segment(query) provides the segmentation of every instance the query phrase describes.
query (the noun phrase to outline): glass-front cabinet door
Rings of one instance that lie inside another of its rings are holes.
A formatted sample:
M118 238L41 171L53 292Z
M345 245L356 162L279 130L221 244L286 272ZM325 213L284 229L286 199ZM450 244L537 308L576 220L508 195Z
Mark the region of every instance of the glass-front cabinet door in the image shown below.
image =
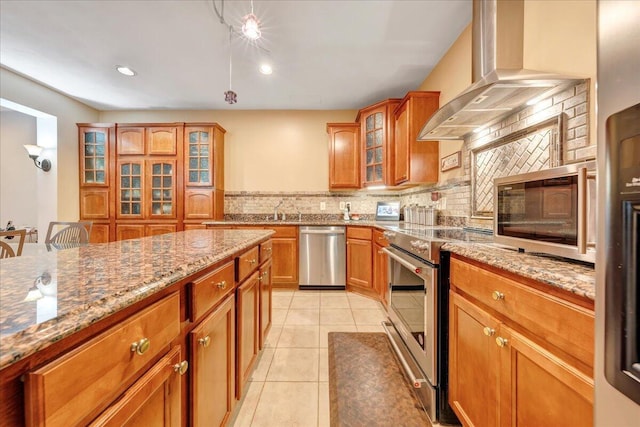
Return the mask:
M83 185L96 186L108 186L108 150L109 128L80 128L81 154L81 179Z
M187 158L187 168L186 178L188 186L212 186L212 149L211 145L212 141L212 136L209 128L193 128L187 130L187 146L186 150Z
M365 182L368 184L383 184L384 180L383 172L384 146L384 116L383 112L376 112L365 117Z
M144 160L118 160L117 195L117 218L143 218L144 214L144 189L143 185L144 175Z
M147 160L147 183L149 194L149 218L165 219L170 218L176 218L176 160L168 159L157 160Z

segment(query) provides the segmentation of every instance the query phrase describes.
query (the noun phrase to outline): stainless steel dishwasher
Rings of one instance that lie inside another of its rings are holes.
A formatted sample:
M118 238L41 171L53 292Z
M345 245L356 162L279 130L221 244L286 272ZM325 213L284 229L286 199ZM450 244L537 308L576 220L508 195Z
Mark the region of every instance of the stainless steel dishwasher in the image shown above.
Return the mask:
M299 283L301 289L344 289L346 278L346 253L345 226L304 226L299 228Z

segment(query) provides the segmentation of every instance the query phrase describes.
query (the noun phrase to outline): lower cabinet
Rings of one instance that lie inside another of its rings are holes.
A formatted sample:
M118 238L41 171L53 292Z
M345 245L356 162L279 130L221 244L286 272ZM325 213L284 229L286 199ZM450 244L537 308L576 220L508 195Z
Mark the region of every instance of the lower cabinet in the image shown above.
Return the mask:
M259 324L259 348L262 349L265 347L265 343L266 337L270 329L272 322L272 283L271 278L272 264L270 260L262 265L259 270L259 301L260 305Z
M237 287L237 311L236 315L237 345L237 367L236 390L236 396L239 400L244 392L244 387L250 376L259 351L259 293L260 289L258 272L257 271Z
M586 310L555 297L544 298L544 293L534 290L526 290L524 286L496 274L457 260L452 260L449 325L449 401L464 426L529 426L552 425L593 426L594 383L589 365L582 362L579 347L562 346L576 331L586 330L593 319ZM493 298L486 298L487 304L494 304L495 308L470 296L485 285L501 290L493 292ZM567 319L573 325L568 329L550 316L535 313L560 313L568 310ZM545 328L545 335L539 335L522 326L530 321ZM533 317L519 318L525 313L532 313ZM535 312L528 309L536 301ZM568 318L573 314L575 319Z
M88 425L93 426L128 426L177 427L181 426L182 413L181 408L181 388L180 375L184 375L189 367L186 361L182 360L180 347L174 347L170 352L145 373L133 386L128 389L120 399L113 404L96 419Z
M123 240L143 238L143 237L163 234L177 232L177 224L173 223L169 223L165 224L116 224L116 240Z
M375 229L373 231L373 282L374 291L375 290L380 301L386 306L388 305L388 256L383 252L383 248L389 245L381 230Z
M347 227L347 246L346 250L347 258L346 266L347 276L346 282L348 286L353 286L357 290L363 290L368 294L373 293L372 269L372 254L371 229L367 227Z
M170 349L170 344L180 335L180 296L175 293L148 307L68 353L25 375L25 414L27 426L63 426L88 424L98 416L104 421L104 425L119 424L126 414L120 412L143 413L151 407L157 408L161 405L167 410L162 417L162 423L144 425L179 425L181 417L175 410L175 393L179 402L180 390L168 375L172 373L173 366L177 364L181 374L188 365L180 363L180 347ZM173 396L163 395L168 389ZM149 364L153 364L150 369L143 371ZM153 393L160 393L150 401ZM125 389L126 384L133 384Z
M191 396L190 417L193 426L220 426L226 424L235 406L235 368L236 364L235 317L235 296L232 294L221 303L219 307L201 321L197 327L191 331L189 343L191 350Z

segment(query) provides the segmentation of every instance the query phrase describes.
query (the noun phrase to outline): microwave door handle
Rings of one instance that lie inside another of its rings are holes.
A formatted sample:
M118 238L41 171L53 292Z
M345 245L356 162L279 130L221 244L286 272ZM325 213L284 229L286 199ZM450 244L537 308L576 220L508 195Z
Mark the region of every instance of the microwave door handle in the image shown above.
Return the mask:
M421 267L415 265L399 257L394 253L387 248L383 248L382 250L390 257L404 266L408 268L412 271L415 271L421 268Z
M587 167L582 167L578 169L578 199L577 238L577 245L578 253L585 254L587 249L587 214L588 216L587 207L587 193L588 189L587 176Z

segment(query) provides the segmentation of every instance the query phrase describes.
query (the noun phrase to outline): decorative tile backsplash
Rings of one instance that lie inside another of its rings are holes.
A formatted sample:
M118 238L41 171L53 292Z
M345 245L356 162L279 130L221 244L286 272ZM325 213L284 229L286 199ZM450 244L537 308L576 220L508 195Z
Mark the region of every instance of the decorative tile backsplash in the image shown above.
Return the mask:
M412 204L435 207L438 211L438 224L452 226L468 226L492 229L493 179L498 176L507 176L595 158L597 144L589 139L589 82L587 81L522 110L491 126L486 133L473 134L464 144L462 151L462 176L434 185L414 187L403 190L371 193L366 191L338 192L226 192L225 197L225 219L232 220L242 218L264 219L273 217L275 206L282 202L277 212L296 219L299 213L305 218L326 219L337 219L341 217L340 202L351 202L351 212L360 215L362 219L374 219L376 201L400 200L402 207ZM486 216L473 215L472 212L483 212Z

